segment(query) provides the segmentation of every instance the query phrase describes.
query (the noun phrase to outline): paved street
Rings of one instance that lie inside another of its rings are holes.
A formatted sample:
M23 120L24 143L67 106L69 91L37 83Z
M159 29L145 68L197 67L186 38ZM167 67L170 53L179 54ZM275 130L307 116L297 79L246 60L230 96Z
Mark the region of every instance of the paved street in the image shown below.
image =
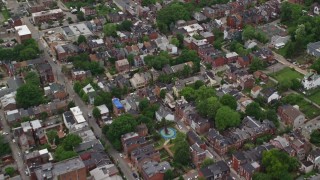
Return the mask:
M30 179L27 175L26 177L25 171L26 167L23 162L22 156L19 156L18 157L18 153L21 153L22 154L20 149L17 143L13 143L12 138L11 129L4 117L4 113L3 110L0 110L0 113L1 123L3 127L3 132L8 132L9 134L10 135L5 135L6 140L9 142L12 152L14 158L20 174L22 179L24 180L28 180Z

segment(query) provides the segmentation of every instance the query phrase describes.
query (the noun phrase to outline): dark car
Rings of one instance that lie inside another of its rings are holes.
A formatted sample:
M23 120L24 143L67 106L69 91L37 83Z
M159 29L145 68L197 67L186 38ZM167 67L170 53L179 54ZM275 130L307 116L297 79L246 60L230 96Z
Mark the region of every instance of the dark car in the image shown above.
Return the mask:
M138 178L138 177L136 173L133 173L134 178Z

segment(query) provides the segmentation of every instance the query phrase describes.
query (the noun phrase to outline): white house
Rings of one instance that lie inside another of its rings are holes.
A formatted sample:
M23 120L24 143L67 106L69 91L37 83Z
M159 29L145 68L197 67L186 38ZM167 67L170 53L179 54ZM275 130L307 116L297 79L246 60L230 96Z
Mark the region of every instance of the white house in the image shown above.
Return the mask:
M281 97L278 93L274 88L268 88L264 89L260 91L260 95L268 102L266 103L269 103L274 100L279 100Z
M303 85L305 89L309 90L310 89L315 88L319 86L320 86L320 75L319 75L315 73L310 73L306 75L305 75L302 81L302 85Z
M174 121L174 116L171 110L170 109L165 107L161 105L158 111L155 112L156 118L159 121L161 121L163 118L167 120L168 121Z
M92 104L94 103L94 97L96 93L94 89L90 83L83 88L84 93L88 95L89 99L89 103Z

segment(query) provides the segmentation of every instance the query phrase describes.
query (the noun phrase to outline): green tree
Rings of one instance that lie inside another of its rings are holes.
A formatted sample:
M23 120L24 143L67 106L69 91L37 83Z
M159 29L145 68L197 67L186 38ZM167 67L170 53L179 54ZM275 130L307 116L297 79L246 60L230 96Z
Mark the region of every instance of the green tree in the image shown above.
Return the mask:
M166 92L163 88L160 92L160 98L163 99L165 98Z
M235 97L229 94L226 94L222 96L220 100L220 102L222 105L229 106L231 109L236 110L237 108L237 101Z
M213 164L214 164L215 161L213 159L207 158L202 162L201 167L202 168L206 167Z
M131 31L131 28L133 25L132 21L128 20L123 20L125 21L122 21L120 25L118 27L119 30L124 31Z
M183 96L184 96L184 97L188 102L190 101L194 101L196 99L196 95L195 90L191 87L187 87L189 86L185 87L181 90L180 95Z
M266 65L266 63L260 59L256 58L253 58L253 59L250 65L249 66L249 70L252 72L254 72L258 70L262 70L265 69Z
M56 150L55 149L55 153L54 156L56 161L62 161L68 159L69 159L78 155L76 152L72 151L65 150L62 146L58 146Z
M179 47L179 40L178 39L174 37L175 38L172 38L170 43L176 46L177 47Z
M259 119L263 118L264 114L263 116L263 112L259 104L255 102L250 103L249 105L247 105L245 113L247 116L251 116L257 118L255 119Z
M215 96L216 96L216 94L215 89L211 87L202 86L197 90L196 91L196 100L199 101L204 100L210 97Z
M25 77L25 79L26 83L31 84L32 84L39 87L40 85L40 79L37 73L33 71L30 71L30 73L29 71Z
M107 36L111 36L115 37L117 36L116 29L117 31L117 26L115 24L107 23L109 24L105 24L103 27L103 31L106 37Z
M55 145L59 144L59 137L57 133L57 131L53 130L51 130L46 133L46 134L48 138L48 142L51 144L53 144L54 141Z
M6 167L5 169L5 173L11 177L13 177L13 176L15 173L15 169L12 167Z
M278 87L279 91L283 91L282 92L286 91L290 88L291 88L293 84L292 81L291 81L288 79L283 79L283 80L279 82Z
M145 98L140 101L138 107L139 105L139 110L142 111L144 111L150 104L149 100L146 98Z
M302 84L298 79L294 79L290 82L292 82L291 89L296 90L300 90L298 89L302 88Z
M313 131L312 132L310 136L310 142L318 146L320 145L320 130L318 129L317 129Z
M273 122L277 128L279 126L279 122L278 117L276 111L277 110L272 109L268 109L265 113L265 115L266 119L267 119Z
M77 80L74 84L73 88L76 93L79 94L82 89L82 86L80 82L78 81Z
M185 20L189 20L191 16L191 12L186 9L183 5L184 4L180 3L174 2L175 3L170 3L170 4L162 8L157 14L157 24L160 31L165 32L168 30L171 23L175 23L177 20L181 20L181 19Z
M20 59L25 60L34 59L38 57L38 53L35 49L31 48L26 48L22 50L21 50L19 55L20 57Z
M67 151L72 151L73 149L74 148L79 145L82 141L81 137L77 136L79 135L73 134L69 134L63 139L62 143L63 149Z
M101 118L101 114L100 110L96 107L94 107L93 111L92 109L92 114L94 118L99 119Z
M264 173L255 173L253 176L253 180L269 180L273 178L269 175Z
M183 48L184 37L183 34L179 33L176 35L176 36L179 42L179 44L178 48Z
M172 170L170 169L166 171L164 175L164 179L169 180L173 180L174 179L174 175Z
M210 119L214 119L218 110L222 105L221 104L216 97L209 97L208 99L200 101L197 101L196 106L196 108L198 112L201 116L206 117Z
M156 0L142 0L141 3L142 6L148 6L156 3Z
M134 64L134 54L129 54L127 57L127 59L131 66L135 65Z
M6 142L4 137L2 136L4 135L0 135L0 157L5 156L3 155L7 155L11 153L11 149L8 142Z
M240 122L240 117L239 113L226 106L223 106L217 111L215 119L215 127L220 131L222 131L226 129L226 128L238 126L239 125L241 121Z
M25 84L23 85L17 89L16 99L17 103L20 107L27 108L29 107L38 105L44 102L44 98L42 90L38 87L32 84Z
M70 101L68 104L68 109L69 109L76 106L74 102L75 101Z
M78 11L77 16L78 21L84 21L85 20L84 13L82 11Z
M178 164L183 165L187 165L191 160L190 156L189 145L186 139L175 144L175 149L173 161Z
M199 80L197 80L194 84L194 89L196 89L196 90L205 85L203 81Z
M77 38L77 42L78 44L85 43L87 42L86 37L83 35L79 35L78 40Z
M108 126L107 133L106 132L107 137L111 142L116 149L120 150L121 148L121 140L120 142L121 135L134 131L137 124L137 123L134 118L134 117L128 114L125 114L120 116L115 119L114 120L111 125Z
M272 149L272 150L263 152L262 161L262 165L264 166L266 173L272 177L272 179L292 179L292 178L289 173L294 171L299 167L299 163L297 159L293 157L291 157L286 153L282 151L276 149Z
M318 71L316 72L320 74L320 59L318 59L314 62L313 63L310 67L312 69L316 71Z

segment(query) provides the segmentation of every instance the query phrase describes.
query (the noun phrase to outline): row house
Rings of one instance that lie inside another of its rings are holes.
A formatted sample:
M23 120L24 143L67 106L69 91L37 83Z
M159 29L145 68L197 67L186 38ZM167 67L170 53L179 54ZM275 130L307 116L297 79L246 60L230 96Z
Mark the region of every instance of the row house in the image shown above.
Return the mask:
M87 78L92 76L90 71L76 70L72 70L71 75L72 80L79 81L81 81Z
M195 106L189 103L185 102L186 103L180 102L178 102L175 107L175 116L178 120L179 119L189 126L199 134L203 134L207 132L210 128L210 123L208 119L205 119L201 117L196 113Z
M123 150L126 155L130 155L131 152L137 148L142 146L146 144L147 142L145 138L146 137L140 137L137 133L131 132L126 134L125 134L121 136L121 141L123 148Z
M37 24L44 22L55 21L63 18L65 15L61 9L54 9L52 10L44 11L33 13L32 14L32 18L34 23Z
M273 134L275 130L275 126L272 122L268 120L264 120L264 121L260 123L260 122L251 117L248 116L243 119L242 124L239 128L233 129L228 131L224 133L226 135L221 135L218 131L214 129L210 129L208 134L207 135L207 139L210 144L217 153L221 155L227 153L230 148L240 148L244 143L246 140L254 141L259 137L266 134Z
M60 61L65 61L70 57L77 55L79 52L80 54L80 48L77 46L73 44L65 44L63 45L56 45L54 48L55 52L57 56L57 59Z
M160 155L159 151L155 150L154 145L152 144L148 144L148 145L141 147L139 147L132 151L130 155L132 165L136 167L139 171L140 173L142 169L141 169L143 164L148 161L153 161L160 162Z
M194 165L198 168L200 168L201 164L202 164L206 157L206 151L201 148L200 147L197 143L194 144L190 146L191 157Z
M49 153L50 154L47 149L43 149L41 150L37 150L27 153L23 156L24 160L24 163L28 166L36 166L50 162L49 161L50 157Z
M120 42L125 43L131 43L135 44L138 43L139 37L138 39L137 35L130 32L125 31L119 32L121 31L118 31L116 32L119 38Z
M23 117L38 118L40 118L41 114L41 113L45 112L50 116L55 115L53 114L58 114L59 110L66 110L67 108L68 101L66 100L61 100L63 101L57 100L53 100L51 103L47 104L43 104L36 107L32 107L27 109L16 109L11 111L7 111L5 115L5 117L7 121L9 124L13 124L20 121Z
M55 80L52 68L50 64L48 63L44 64L41 64L36 67L37 71L38 72L41 84L44 85L51 83L53 83Z
M264 144L253 149L246 151L239 151L235 153L232 154L232 162L231 166L239 175L243 177L247 180L251 180L253 175L255 172L259 172L261 165L262 155L264 151L268 151L274 148L274 146L270 144Z
M278 108L278 114L283 122L287 125L294 128L295 129L301 127L302 125L306 120L305 115L297 108L291 105L283 105Z
M82 11L85 17L88 16L92 16L96 15L97 12L96 12L95 8L91 7L81 7L80 9L81 13Z
M172 169L170 165L167 161L160 162L160 163L156 161L148 161L144 163L141 168L141 175L144 180L160 180L164 179L165 172L168 170Z
M88 46L91 52L94 52L98 50L104 50L105 48L105 44L103 40L104 39L98 39L88 38L87 43Z
M124 20L125 20L126 17L124 13L120 11L119 12L109 13L107 15L108 22L109 21L112 23L120 22Z
M226 164L227 163L223 161L219 161L211 165L201 168L199 172L199 177L203 177L205 179L213 179L226 180L230 178L230 167Z

